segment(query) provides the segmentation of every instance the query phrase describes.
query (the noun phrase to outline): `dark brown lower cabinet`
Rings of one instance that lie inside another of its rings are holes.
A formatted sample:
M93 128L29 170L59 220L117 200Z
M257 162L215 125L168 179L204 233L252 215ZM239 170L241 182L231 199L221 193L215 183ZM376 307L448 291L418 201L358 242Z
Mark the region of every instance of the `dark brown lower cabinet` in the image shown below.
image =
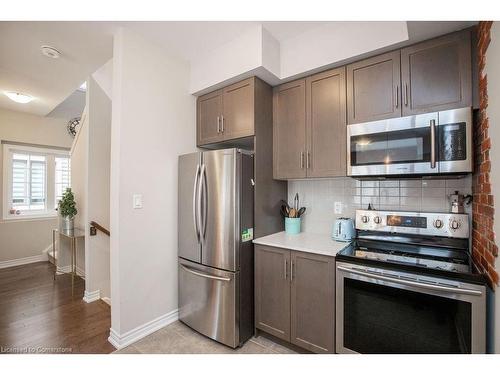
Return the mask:
M335 321L335 259L331 257L259 245L255 245L255 308L256 328L315 353L334 353Z
M334 277L335 269L335 261L333 257L323 256L307 253L292 251L291 256L292 263L291 284L291 343L317 353L334 353L335 308L335 281Z
M288 341L290 340L290 287L289 280L290 254L289 250L257 245L255 245L255 315L256 327L281 339Z

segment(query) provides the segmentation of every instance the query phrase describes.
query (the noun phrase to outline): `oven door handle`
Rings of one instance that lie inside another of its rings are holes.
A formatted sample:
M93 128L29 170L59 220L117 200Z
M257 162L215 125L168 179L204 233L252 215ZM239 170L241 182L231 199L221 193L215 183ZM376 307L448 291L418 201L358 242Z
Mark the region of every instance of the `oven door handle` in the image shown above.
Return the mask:
M353 268L346 267L342 266L337 266L338 270L354 274L371 278L415 287L432 290L452 293L473 295L476 296L481 296L483 292L476 290L468 289L464 289L456 287L449 287L445 286L413 281L407 280L399 279L392 277L377 274Z

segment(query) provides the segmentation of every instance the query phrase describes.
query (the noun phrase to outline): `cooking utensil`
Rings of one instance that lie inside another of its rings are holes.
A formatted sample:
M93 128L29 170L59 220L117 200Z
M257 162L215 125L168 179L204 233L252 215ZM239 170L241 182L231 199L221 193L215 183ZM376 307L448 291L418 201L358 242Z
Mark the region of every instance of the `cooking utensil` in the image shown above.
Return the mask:
M294 198L294 208L297 212L299 209L299 196L297 192Z
M304 213L306 210L306 208L305 207L301 207L298 212L297 214L299 218L300 217L304 214Z
M295 218L297 217L297 213L298 213L296 209L295 208L291 208L293 209L290 209L289 213L289 217L291 218Z
M287 208L287 206L283 205L280 207L280 211L283 217L288 217L289 213L289 212Z

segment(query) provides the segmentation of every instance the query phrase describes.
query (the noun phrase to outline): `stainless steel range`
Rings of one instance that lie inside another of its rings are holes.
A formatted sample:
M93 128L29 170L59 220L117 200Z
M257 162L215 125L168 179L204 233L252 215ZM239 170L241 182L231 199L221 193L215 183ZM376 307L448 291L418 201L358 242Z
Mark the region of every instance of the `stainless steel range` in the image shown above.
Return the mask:
M467 214L400 212L357 210L356 215L357 240L336 256L337 283L336 308L336 349L338 353L486 353L486 287L484 277L474 272L469 251L469 219Z

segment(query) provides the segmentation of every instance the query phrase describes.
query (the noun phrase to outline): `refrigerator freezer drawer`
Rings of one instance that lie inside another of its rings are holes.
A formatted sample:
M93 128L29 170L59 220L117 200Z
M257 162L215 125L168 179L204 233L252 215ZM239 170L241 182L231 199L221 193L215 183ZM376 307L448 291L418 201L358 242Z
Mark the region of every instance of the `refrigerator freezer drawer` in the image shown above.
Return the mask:
M239 299L239 273L223 271L209 267L204 266L179 258L178 268L179 276L179 319L186 324L197 331L217 341L234 348L240 344L238 323Z

